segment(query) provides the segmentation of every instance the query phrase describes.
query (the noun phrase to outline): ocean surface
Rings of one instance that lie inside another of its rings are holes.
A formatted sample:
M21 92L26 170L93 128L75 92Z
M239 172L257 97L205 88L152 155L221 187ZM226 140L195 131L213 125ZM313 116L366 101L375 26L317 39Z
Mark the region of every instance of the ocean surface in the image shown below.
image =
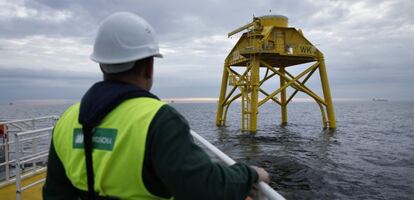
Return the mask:
M258 131L255 135L240 131L241 124L240 105L236 103L231 106L227 120L227 127L215 127L216 103L175 103L171 104L187 118L192 128L227 154L238 161L263 167L271 173L271 181L270 185L288 199L414 199L414 102L402 102L341 101L334 102L338 128L334 131L323 130L320 112L316 104L311 102L293 102L288 106L289 122L287 126L280 126L280 108L270 103L260 107ZM24 103L11 105L7 104L0 104L0 120L35 117L53 114L60 115L70 104L58 103Z

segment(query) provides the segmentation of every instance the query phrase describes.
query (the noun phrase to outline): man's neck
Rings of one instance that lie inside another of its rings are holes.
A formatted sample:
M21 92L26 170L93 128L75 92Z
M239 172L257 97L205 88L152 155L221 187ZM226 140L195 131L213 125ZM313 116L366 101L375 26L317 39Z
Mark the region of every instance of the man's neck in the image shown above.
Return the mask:
M148 91L150 90L148 86L149 85L148 82L150 80L143 80L142 78L138 79L120 78L122 79L112 80L114 81L118 81L133 85L140 88L145 90Z

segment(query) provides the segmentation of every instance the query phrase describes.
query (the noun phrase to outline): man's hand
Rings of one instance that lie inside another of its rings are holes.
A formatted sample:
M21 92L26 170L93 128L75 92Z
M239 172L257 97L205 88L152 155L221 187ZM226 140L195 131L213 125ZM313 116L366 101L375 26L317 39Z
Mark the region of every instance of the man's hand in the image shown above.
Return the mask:
M270 181L269 175L267 171L266 171L262 168L255 166L250 166L257 172L258 176L258 182L262 181L266 183L269 183Z
M266 171L262 168L255 166L249 166L257 172L258 176L258 182L262 181L266 183L269 183L270 181L269 175L267 171ZM250 195L244 200L251 200L256 199L251 197L257 197L257 189L256 185L253 185L252 190L251 188Z

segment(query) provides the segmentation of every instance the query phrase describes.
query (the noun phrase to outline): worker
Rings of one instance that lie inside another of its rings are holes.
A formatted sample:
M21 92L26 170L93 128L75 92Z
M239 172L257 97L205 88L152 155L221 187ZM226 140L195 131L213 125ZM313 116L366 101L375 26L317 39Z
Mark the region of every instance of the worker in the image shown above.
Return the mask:
M120 12L107 17L100 25L90 59L99 63L103 76L103 81L95 83L86 93L80 102L69 107L62 115L55 126L51 143L46 180L43 190L43 199L141 199L214 200L244 200L256 182L269 180L268 174L264 169L239 163L230 166L226 166L213 162L210 158L193 140L188 123L184 117L172 107L159 100L150 90L153 82L154 57L160 57L158 41L154 29L142 18L132 13Z

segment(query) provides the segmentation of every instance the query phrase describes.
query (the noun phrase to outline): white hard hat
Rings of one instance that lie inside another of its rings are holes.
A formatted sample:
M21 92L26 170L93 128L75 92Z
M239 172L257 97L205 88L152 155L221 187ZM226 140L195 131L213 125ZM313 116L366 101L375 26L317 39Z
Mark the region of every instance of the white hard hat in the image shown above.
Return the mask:
M150 24L145 20L137 15L127 12L119 12L112 15L103 20L99 27L94 46L93 52L90 57L91 60L100 63L102 70L108 73L116 73L129 70L134 66L134 61L153 56L158 57L162 57L159 51L158 39L154 30Z

